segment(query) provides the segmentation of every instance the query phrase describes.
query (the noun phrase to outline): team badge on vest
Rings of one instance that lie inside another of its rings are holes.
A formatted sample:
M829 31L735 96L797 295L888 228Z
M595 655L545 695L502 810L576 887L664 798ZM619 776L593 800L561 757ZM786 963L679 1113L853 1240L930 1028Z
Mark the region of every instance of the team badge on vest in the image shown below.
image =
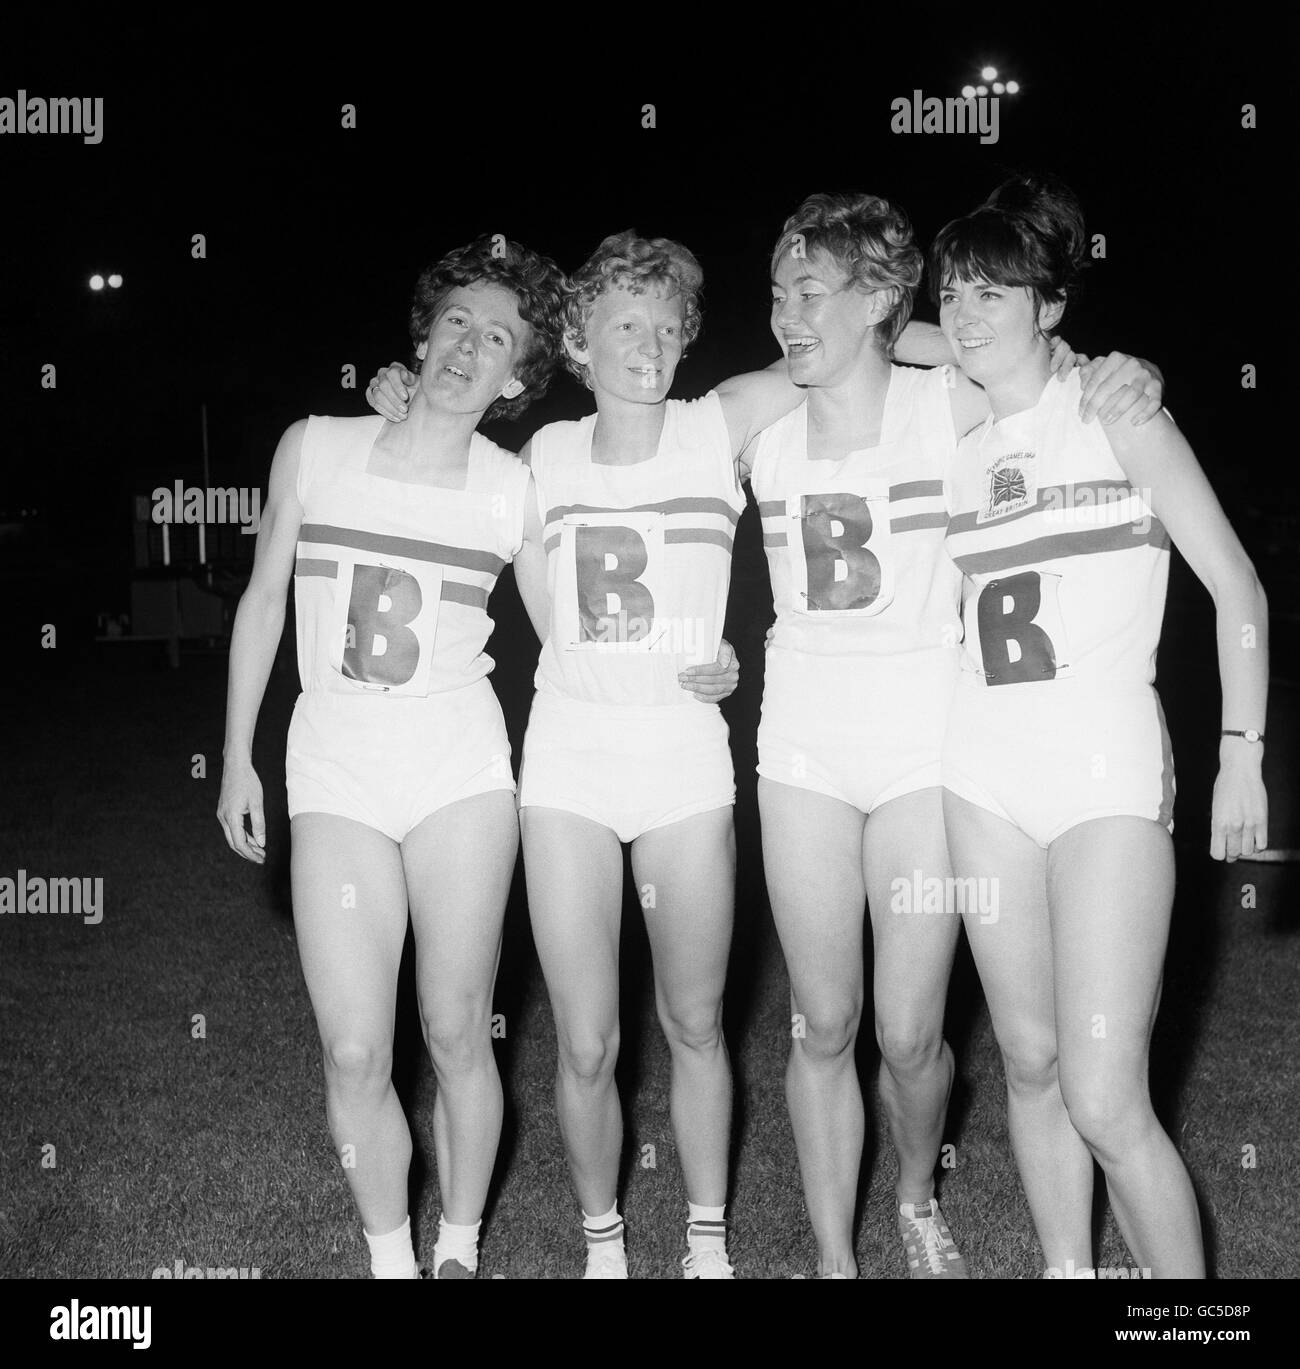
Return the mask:
M986 469L982 502L977 518L978 523L996 520L1035 506L1037 498L1037 453L1023 451L1002 454Z

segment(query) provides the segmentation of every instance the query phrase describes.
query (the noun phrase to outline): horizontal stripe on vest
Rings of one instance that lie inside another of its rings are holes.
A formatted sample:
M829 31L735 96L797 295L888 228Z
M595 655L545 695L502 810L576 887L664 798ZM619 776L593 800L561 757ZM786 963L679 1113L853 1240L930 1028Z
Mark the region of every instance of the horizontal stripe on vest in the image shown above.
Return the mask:
M955 563L964 573L973 575L1082 555L1119 551L1150 546L1167 551L1170 545L1168 535L1162 524L1153 519L1151 529L1145 534L1135 534L1131 524L1110 528L1058 534L1032 539L1022 544L1001 546L985 551L955 555L949 538L949 551Z
M734 525L738 522L739 513L726 501L710 497L681 497L663 501L619 508L583 505L558 506L548 511L545 521L548 525L571 514L610 514L656 512L667 514L697 513L712 514L725 517Z
M664 530L664 545L696 544L701 545L716 545L729 554L733 551L734 540L731 534L716 529L669 529ZM562 539L562 533L556 533L544 539L544 551L548 554L558 548Z
M332 560L299 557L296 561L294 574L298 577L319 577L335 579L338 575L338 561Z
M487 588L444 579L441 586L440 601L457 603L473 608L486 610L489 594ZM298 558L295 565L295 577L318 577L336 579L338 575L338 561L311 558Z
M299 543L329 544L462 568L498 576L506 563L500 556L482 549L457 547L359 530L326 525L302 524L299 534Z
M891 519L891 532L896 533L926 529L946 529L949 521L946 511L922 514L910 515L904 517Z
M924 497L942 496L944 492L944 484L942 478L932 480L921 480L901 483L890 487L890 500Z
M1045 487L1039 490L1037 501L1033 506L999 518L990 518L978 523L979 510L953 515L949 530L954 533L962 533L977 528L984 528L995 523L1000 527L1044 511L1060 511L1099 508L1120 504L1138 492L1125 481L1087 481L1070 485ZM1080 504L1077 497L1079 491L1099 492L1104 491L1114 492L1114 498Z
M445 603L450 602L486 611L490 591L482 587L444 579L441 587L440 601Z
M897 485L890 486L888 496L891 503L907 499L927 497L941 497L943 493L943 480L921 480L901 483ZM785 500L760 500L757 505L761 517L785 516L787 511ZM824 493L821 491L811 491L808 493Z
M932 513L907 516L890 520L891 535L922 530L941 530L947 527L948 519L946 513ZM786 531L770 532L764 531L762 543L764 547L788 547Z

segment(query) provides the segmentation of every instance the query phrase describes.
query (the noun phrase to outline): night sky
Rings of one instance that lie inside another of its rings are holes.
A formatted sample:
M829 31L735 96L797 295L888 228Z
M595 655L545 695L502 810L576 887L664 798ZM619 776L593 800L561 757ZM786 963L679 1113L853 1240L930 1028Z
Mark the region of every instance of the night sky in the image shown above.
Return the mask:
M1293 161L1291 104L1263 67L1284 33L1177 32L1129 13L1101 33L1084 17L952 24L920 9L894 29L874 18L770 21L736 17L732 44L700 43L666 19L638 38L603 27L551 25L555 58L505 21L454 43L443 21L362 15L334 40L306 30L278 46L203 26L99 39L75 58L50 40L11 46L0 95L102 96L104 137L0 136L5 301L0 324L5 512L12 532L0 545L0 571L29 571L35 554L64 572L91 571L94 611L126 606L131 565L131 496L178 479L201 483L199 403L208 404L213 485L263 484L279 432L304 413L362 413L364 382L382 362L406 355L409 290L423 265L481 232L502 232L574 268L606 234L629 227L684 240L705 267L705 330L679 371L674 394L685 398L778 355L767 325L767 255L784 217L812 190L864 189L899 202L926 243L945 221L974 207L1010 169L1049 169L1073 184L1106 248L1062 330L1080 350L1117 347L1156 359L1166 374L1168 400L1249 545L1267 562L1279 511L1296 512L1298 482L1265 417L1283 388L1284 253L1274 244L1291 190L1279 181ZM999 141L981 146L977 136L891 133L891 101L903 95L954 96L988 62L1022 86L1002 101ZM539 424L587 411L589 398L565 377L517 423L487 430L513 449ZM14 509L38 508L42 527L15 551ZM117 270L124 289L92 296L88 276ZM1259 389L1242 391L1241 366L1259 365ZM1242 104L1256 104L1260 129L1242 130ZM40 367L57 365L57 390L40 389ZM206 235L207 260L191 259L193 233ZM357 129L341 128L343 104L357 105ZM357 366L358 389L339 387L346 363ZM643 103L655 104L657 128L641 128Z

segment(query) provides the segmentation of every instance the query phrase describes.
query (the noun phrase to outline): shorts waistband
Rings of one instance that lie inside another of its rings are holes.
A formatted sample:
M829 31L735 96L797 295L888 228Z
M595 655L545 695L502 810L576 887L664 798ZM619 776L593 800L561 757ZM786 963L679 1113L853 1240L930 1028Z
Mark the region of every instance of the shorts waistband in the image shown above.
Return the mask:
M403 713L413 716L473 705L480 700L495 699L495 692L485 676L455 689L438 691L422 696L397 695L378 691L360 691L353 693L319 688L304 690L298 695L295 705L315 711L393 717Z
M718 705L696 699L683 691L685 701L681 704L664 705L623 705L589 701L539 688L534 695L533 706L548 707L572 717L581 717L630 722L650 722L671 723L684 718L701 719L717 716Z

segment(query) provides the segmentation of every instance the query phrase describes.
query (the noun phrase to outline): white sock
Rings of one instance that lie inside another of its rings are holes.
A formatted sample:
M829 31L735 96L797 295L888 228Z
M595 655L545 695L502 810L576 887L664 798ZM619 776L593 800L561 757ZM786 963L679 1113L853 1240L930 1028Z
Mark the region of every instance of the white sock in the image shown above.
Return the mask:
M408 1217L397 1230L381 1235L364 1234L370 1250L372 1275L378 1279L418 1279L418 1271L415 1260Z
M688 1248L693 1251L707 1249L725 1250L726 1240L725 1205L715 1206L700 1205L688 1202L688 1225L687 1232Z
M607 1243L622 1248L624 1228L616 1203L607 1213L595 1217L583 1211L583 1227L589 1249Z
M446 1260L455 1260L468 1270L476 1271L478 1263L478 1238L481 1221L466 1225L450 1224L440 1215L438 1227L438 1235L434 1250L434 1268L435 1274Z

